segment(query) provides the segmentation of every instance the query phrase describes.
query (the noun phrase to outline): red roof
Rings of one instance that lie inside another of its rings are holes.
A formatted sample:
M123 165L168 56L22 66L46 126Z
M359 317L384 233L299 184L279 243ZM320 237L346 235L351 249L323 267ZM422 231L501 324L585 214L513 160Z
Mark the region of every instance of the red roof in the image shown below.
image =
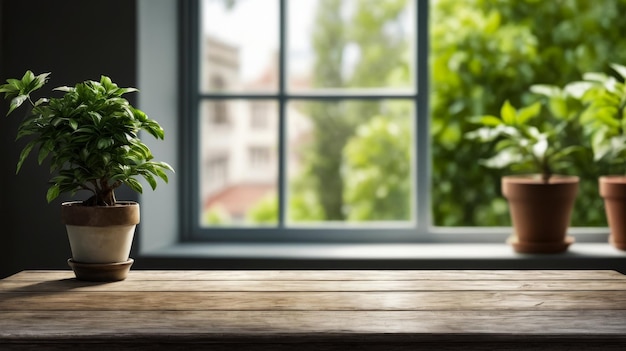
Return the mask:
M205 209L208 209L217 204L233 216L244 216L251 207L268 194L275 191L275 185L271 184L248 184L244 183L230 186L208 198L205 203Z

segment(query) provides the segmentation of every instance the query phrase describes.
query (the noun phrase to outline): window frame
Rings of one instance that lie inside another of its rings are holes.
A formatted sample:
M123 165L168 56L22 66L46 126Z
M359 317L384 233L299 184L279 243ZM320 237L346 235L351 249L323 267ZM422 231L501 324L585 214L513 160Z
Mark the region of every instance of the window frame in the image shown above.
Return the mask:
M405 99L413 101L415 115L414 130L415 141L414 158L420 161L419 169L429 169L428 146L428 109L427 104L428 76L427 62L428 36L428 3L423 1L415 1L417 43L414 54L416 67L413 92L405 94L356 94L349 92L338 94L288 92L286 85L286 46L287 0L279 0L279 84L278 91L274 94L227 93L219 92L204 93L200 91L198 78L200 69L199 55L200 39L200 0L184 1L181 8L182 38L182 57L184 69L182 73L184 89L181 97L184 107L183 140L190 141L182 146L185 157L181 160L186 173L181 210L182 222L188 223L185 238L190 239L229 241L281 241L285 240L346 241L371 241L380 238L380 232L385 231L384 241L394 238L404 240L415 240L414 236L421 236L429 230L425 224L430 223L429 211L419 208L428 203L428 177L429 171L415 172L413 182L417 196L414 200L414 220L407 224L387 226L376 226L372 229L370 224L359 224L351 227L349 223L315 223L315 227L296 224L286 225L285 213L286 185L286 150L285 143L286 125L285 106L291 100L335 101L350 100ZM199 158L198 117L201 101L214 101L220 99L271 100L278 104L279 117L278 146L279 152L278 173L279 219L276 226L268 227L228 227L200 228L199 223L199 212L196 204L200 204L199 191L193 191L194 186L199 188L199 170L196 162Z
M415 91L411 94L358 94L347 93L339 95L287 93L285 78L286 67L285 58L285 45L279 46L279 91L275 94L223 93L202 93L199 88L199 67L200 0L187 0L179 3L179 71L181 79L179 93L181 118L179 151L180 170L180 195L178 207L180 242L258 242L275 243L279 242L378 243L410 242L423 243L502 243L511 233L511 227L439 227L432 224L430 191L431 183L430 127L428 103L429 79L428 59L429 39L429 2L425 0L415 0L416 21L415 70ZM351 227L349 223L315 223L315 227L303 225L285 224L286 174L285 159L285 106L290 99L337 101L355 99L403 99L412 98L414 106L414 162L417 166L413 181L415 191L413 221L408 225L404 224L387 226L358 224ZM279 173L278 180L280 217L278 225L269 227L227 227L201 228L199 224L199 212L196 204L200 204L198 161L199 141L193 120L197 118L200 101L223 99L275 100L279 107ZM608 228L574 227L569 232L580 242L602 242L608 233ZM288 0L278 0L280 7L280 43L286 43L286 12Z

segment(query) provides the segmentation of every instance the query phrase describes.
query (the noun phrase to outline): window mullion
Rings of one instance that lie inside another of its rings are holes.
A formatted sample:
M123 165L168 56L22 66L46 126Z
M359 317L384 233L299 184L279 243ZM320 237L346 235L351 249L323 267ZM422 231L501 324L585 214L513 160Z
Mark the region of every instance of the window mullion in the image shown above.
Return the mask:
M417 1L415 6L416 16L416 34L417 42L415 55L416 67L416 75L414 78L417 92L415 133L416 137L415 143L416 205L416 215L417 233L420 239L424 239L430 234L431 220L430 181L431 164L430 149L430 137L428 97L429 85L428 57L429 47L428 18L428 1Z
M285 89L286 87L286 61L285 49L286 45L286 27L287 13L286 8L287 4L287 0L280 0L279 9L279 27L278 82L278 114L279 125L278 138L278 206L278 224L279 228L284 228L286 221L287 198L286 183L286 159L287 151L285 147L287 135L286 120L285 116L287 97Z
M199 1L183 1L180 5L183 16L182 21L183 30L182 35L182 55L181 76L184 80L181 101L181 114L188 117L183 120L184 139L190 142L183 144L181 152L182 163L186 168L191 170L185 177L185 181L181 182L181 191L185 198L180 210L182 240L185 240L195 236L198 227L194 224L199 222L198 213L196 206L201 202L197 190L199 186L199 167L197 162L199 153L199 137L197 133L199 120L198 115L201 98L198 91L199 81L199 57L201 34L201 23L200 12L201 6Z

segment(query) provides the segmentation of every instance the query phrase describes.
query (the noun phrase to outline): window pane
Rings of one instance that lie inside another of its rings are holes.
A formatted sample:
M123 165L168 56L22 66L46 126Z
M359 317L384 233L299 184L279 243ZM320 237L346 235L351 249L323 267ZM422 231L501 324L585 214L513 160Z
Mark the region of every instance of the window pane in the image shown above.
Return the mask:
M202 0L202 31L200 47L200 65L201 73L200 88L203 93L218 92L276 92L278 87L278 43L279 13L277 0L247 0L243 1L211 0Z
M202 226L232 226L276 224L278 207L276 199L278 170L277 142L278 138L278 110L276 101L260 100L228 100L219 99L204 101L200 107L200 180L202 192L200 217Z
M334 101L307 101L295 100L287 105L287 159L288 187L287 222L291 224L320 223L335 223L339 222L355 224L366 222L410 222L413 218L414 180L413 153L414 138L413 129L414 121L413 102L408 100L356 100Z
M366 89L376 89L414 91L415 62L413 54L415 50L415 28L416 24L414 4L414 0L299 0L288 2L288 45L287 50L288 88L293 91L299 91L311 89L328 89L347 88L351 90Z

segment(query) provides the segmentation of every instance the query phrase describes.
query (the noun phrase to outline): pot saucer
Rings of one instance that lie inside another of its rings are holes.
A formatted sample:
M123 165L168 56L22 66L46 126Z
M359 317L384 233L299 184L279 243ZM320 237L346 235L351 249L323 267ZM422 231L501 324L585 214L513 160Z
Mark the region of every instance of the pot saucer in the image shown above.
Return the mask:
M609 238L609 243L614 247L619 250L626 251L626 242L616 241L614 239L613 235L610 235Z
M118 281L126 279L126 278L134 261L131 257L127 261L111 263L89 263L77 262L70 258L67 262L74 272L77 279L87 281L99 281L103 282L112 281Z
M507 239L507 243L510 244L517 253L536 254L547 254L560 253L565 252L570 245L575 242L575 238L570 236L565 237L564 242L549 242L545 243L539 242L520 242L516 236L512 236Z

